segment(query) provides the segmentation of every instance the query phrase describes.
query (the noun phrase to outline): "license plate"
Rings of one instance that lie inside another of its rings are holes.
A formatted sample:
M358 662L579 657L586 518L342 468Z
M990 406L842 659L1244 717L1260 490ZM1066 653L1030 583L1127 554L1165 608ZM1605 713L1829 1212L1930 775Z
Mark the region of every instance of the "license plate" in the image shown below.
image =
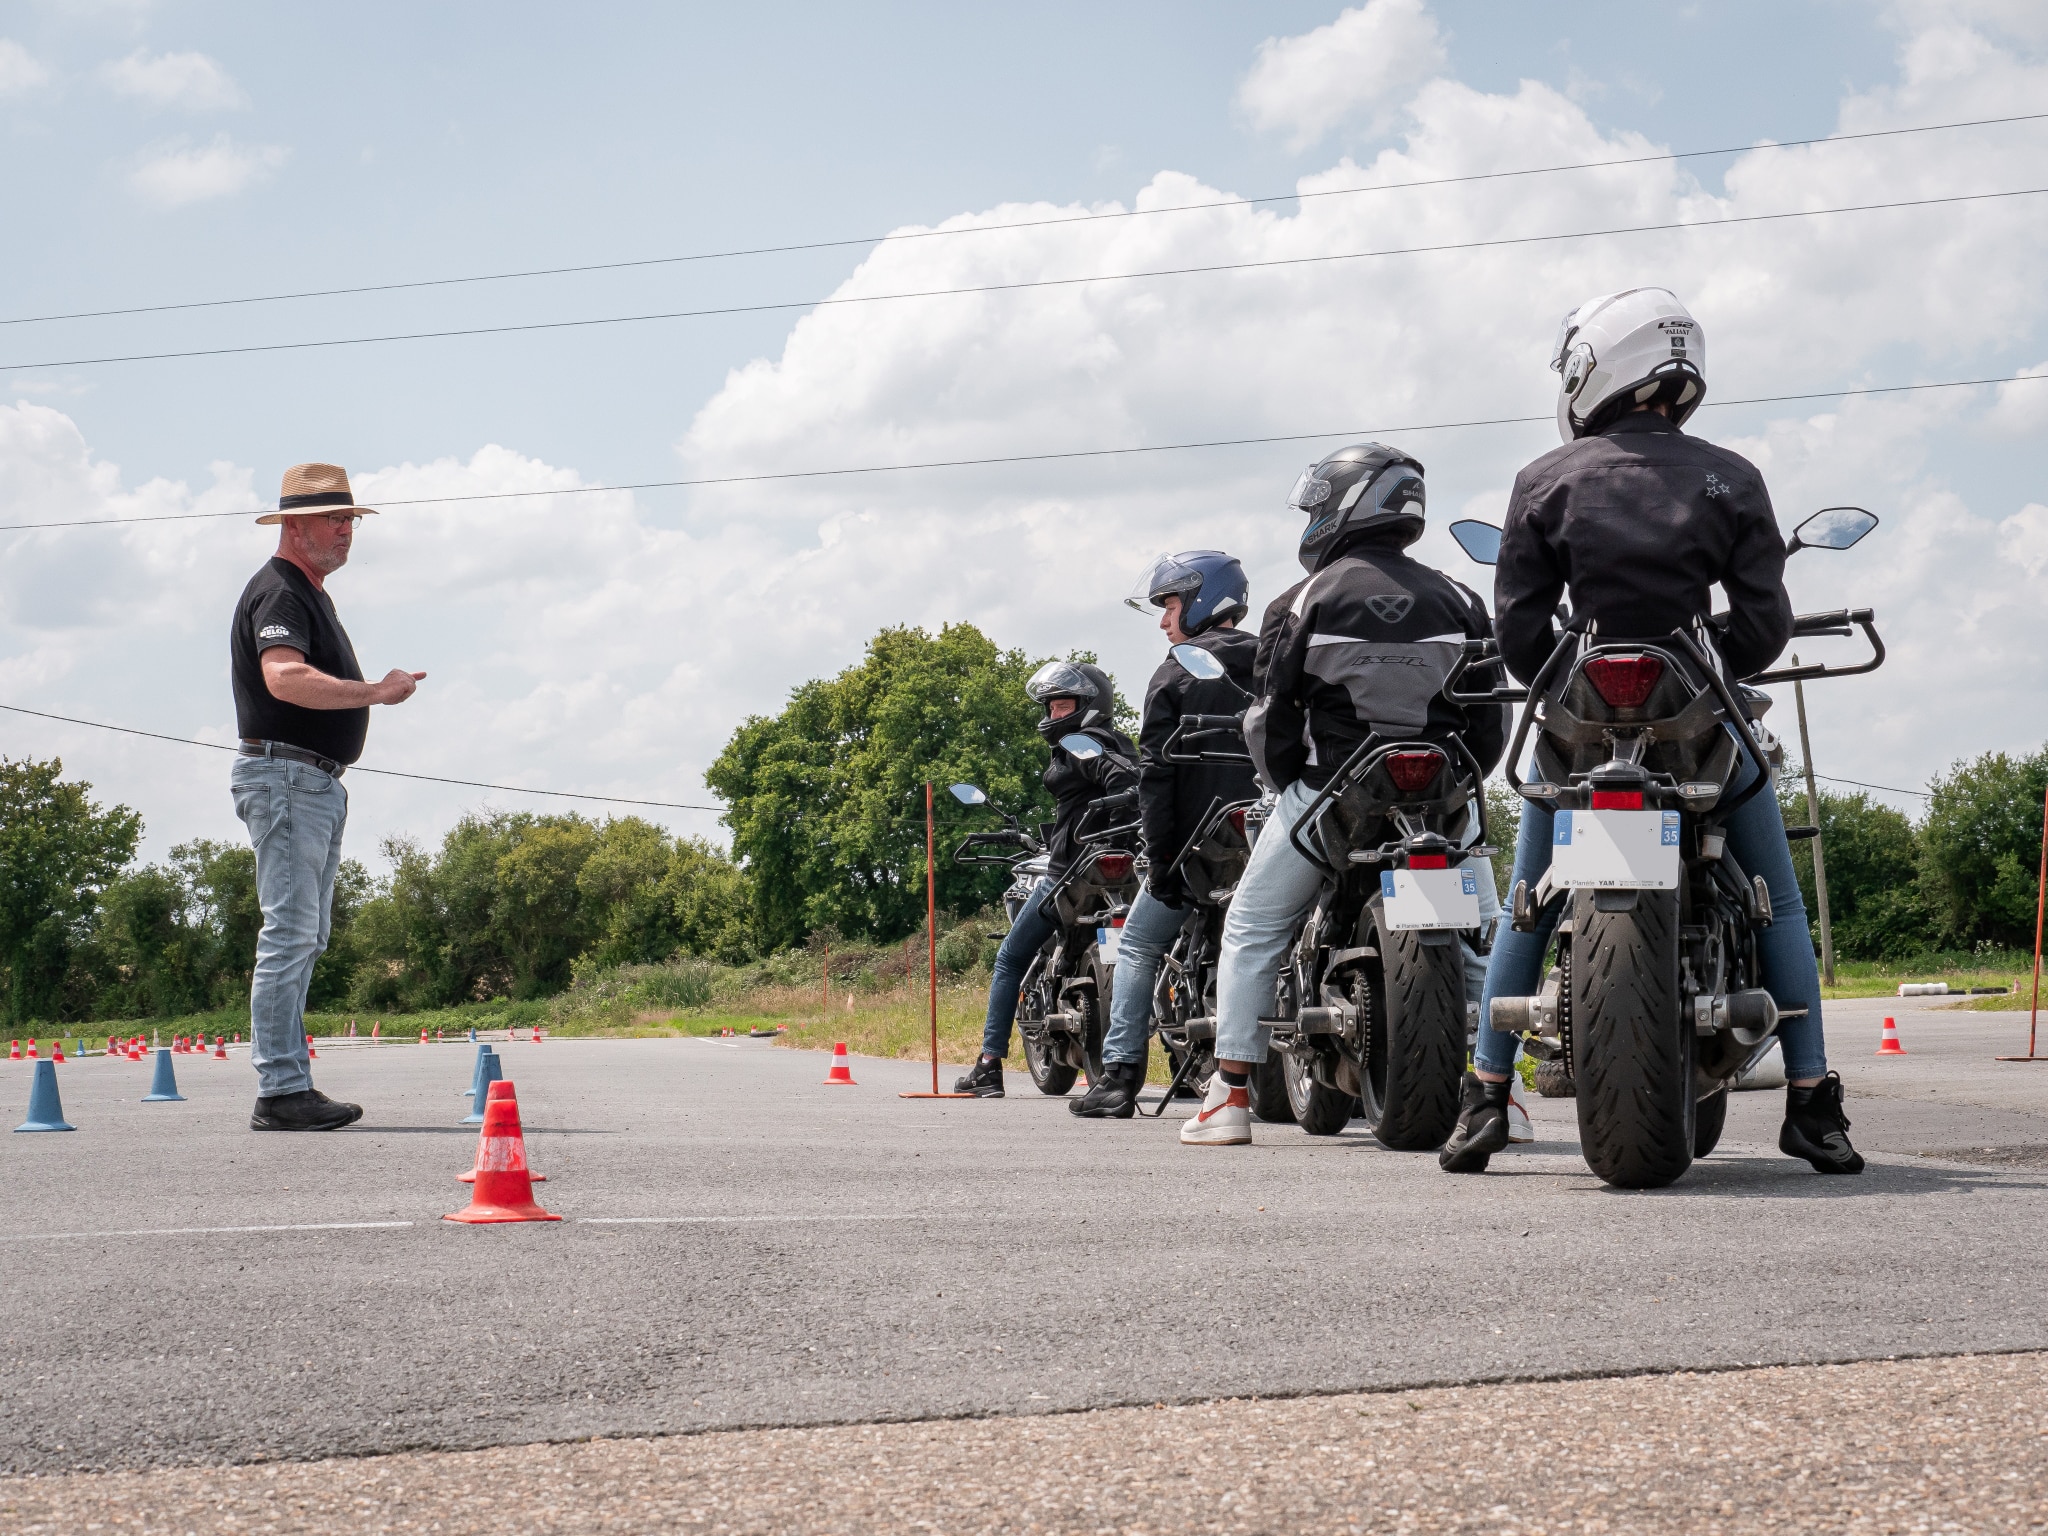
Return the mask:
M1573 888L1675 889L1680 871L1679 812L1669 811L1562 810L1555 813L1552 856L1552 884Z
M1113 926L1099 926L1097 930L1098 940L1098 953L1102 964L1113 969L1117 961L1123 927L1122 923L1118 922Z
M1466 929L1480 926L1478 872L1471 867L1437 870L1397 870L1380 872L1385 923L1391 930L1444 929Z

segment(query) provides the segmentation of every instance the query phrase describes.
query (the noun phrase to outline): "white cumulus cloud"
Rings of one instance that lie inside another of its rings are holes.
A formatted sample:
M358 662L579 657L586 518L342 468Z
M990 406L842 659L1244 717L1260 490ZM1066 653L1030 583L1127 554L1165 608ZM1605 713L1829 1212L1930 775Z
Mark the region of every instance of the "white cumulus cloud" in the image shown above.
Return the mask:
M154 55L139 50L125 58L108 62L99 71L102 80L118 94L157 106L195 112L209 112L245 107L248 99L221 64L204 54L192 51Z
M46 82L51 72L21 45L10 39L0 38L0 97L28 91Z
M1364 116L1383 128L1391 111L1405 103L1423 83L1443 67L1446 54L1434 19L1423 0L1368 0L1365 5L1344 11L1335 21L1298 36L1266 39L1237 93L1238 106L1256 129L1288 133L1292 148L1307 148L1345 120Z
M242 145L223 133L204 146L165 145L146 152L129 176L131 186L140 197L157 207L171 208L235 195L275 172L287 160L289 152L281 146Z

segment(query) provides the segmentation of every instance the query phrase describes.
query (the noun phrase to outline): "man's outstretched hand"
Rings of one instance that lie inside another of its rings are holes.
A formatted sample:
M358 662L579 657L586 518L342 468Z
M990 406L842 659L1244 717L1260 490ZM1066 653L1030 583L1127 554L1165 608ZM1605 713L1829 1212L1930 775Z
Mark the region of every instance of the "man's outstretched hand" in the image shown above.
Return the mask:
M412 672L402 669L392 669L373 689L374 701L381 704L394 705L404 701L413 695L419 682L428 675L424 672Z

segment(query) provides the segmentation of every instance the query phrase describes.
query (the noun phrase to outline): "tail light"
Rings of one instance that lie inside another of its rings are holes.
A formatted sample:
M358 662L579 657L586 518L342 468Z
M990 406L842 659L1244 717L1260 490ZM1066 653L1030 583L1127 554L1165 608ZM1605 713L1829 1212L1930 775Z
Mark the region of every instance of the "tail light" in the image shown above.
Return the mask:
M1639 791L1608 791L1594 790L1591 797L1591 808L1595 810L1643 810L1644 794Z
M1397 790L1405 794L1420 794L1432 783L1444 765L1445 759L1443 754L1433 751L1391 753L1385 761L1386 768Z
M1098 857L1097 872L1105 880L1111 882L1122 882L1130 876L1134 863L1134 856L1127 853L1107 853Z
M1633 656L1599 656L1585 662L1584 674L1603 700L1613 709L1635 709L1643 705L1661 677L1665 666L1662 659L1653 655Z
M1227 814L1228 822L1239 836L1245 836L1245 807L1240 806L1230 810Z
M1414 854L1409 857L1408 864L1409 868L1419 870L1440 870L1448 867L1447 856L1439 854Z

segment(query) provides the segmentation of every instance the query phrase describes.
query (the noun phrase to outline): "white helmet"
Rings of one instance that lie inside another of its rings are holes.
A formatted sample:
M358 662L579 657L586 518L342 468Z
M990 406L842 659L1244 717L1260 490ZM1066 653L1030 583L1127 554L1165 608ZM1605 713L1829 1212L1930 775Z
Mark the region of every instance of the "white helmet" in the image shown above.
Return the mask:
M1566 443L1600 429L1626 411L1661 400L1670 406L1673 421L1682 425L1705 398L1704 332L1676 296L1664 288L1642 287L1597 297L1580 305L1563 319L1550 367L1562 376L1557 412L1560 435Z

